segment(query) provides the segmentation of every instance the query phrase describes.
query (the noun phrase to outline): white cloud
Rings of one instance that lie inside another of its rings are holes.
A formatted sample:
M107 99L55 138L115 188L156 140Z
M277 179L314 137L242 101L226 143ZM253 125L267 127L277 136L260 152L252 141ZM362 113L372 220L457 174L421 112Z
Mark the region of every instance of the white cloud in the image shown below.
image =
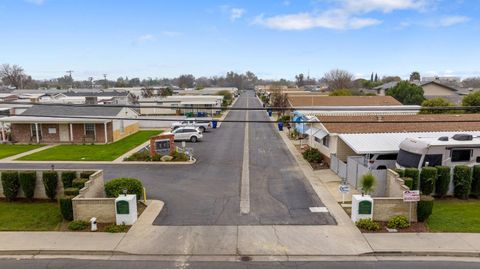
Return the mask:
M230 12L230 19L232 22L237 20L243 17L246 11L245 9L239 8L231 8L229 12Z
M422 10L431 0L330 0L334 3L330 8L319 11L306 12L290 14L278 15L265 18L263 15L257 16L253 23L277 30L304 30L314 28L322 28L342 30L349 29L358 29L379 24L383 21L366 16L364 16L368 13L376 11L387 13L397 10Z
M41 5L46 1L44 0L25 0L26 2L31 3L37 5Z
M156 40L155 39L155 36L150 34L146 34L141 36L139 36L136 40L135 39L133 43L137 45L146 43L152 41Z
M455 25L464 23L469 21L470 19L469 17L463 16L447 16L447 17L440 18L436 24L439 26L447 27Z
M165 36L171 37L175 37L182 36L183 34L183 33L175 31L162 31L162 33L161 34Z
M363 12L380 11L387 13L396 10L405 10L407 9L420 10L426 7L431 0L339 0L346 9L353 11Z

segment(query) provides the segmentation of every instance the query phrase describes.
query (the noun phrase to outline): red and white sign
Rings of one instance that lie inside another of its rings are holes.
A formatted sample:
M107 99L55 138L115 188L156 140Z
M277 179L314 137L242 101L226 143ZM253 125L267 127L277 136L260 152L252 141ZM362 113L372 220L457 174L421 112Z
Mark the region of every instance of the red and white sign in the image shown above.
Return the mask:
M410 190L408 191L404 191L403 194L403 201L406 202L416 202L420 201L420 191L418 190Z

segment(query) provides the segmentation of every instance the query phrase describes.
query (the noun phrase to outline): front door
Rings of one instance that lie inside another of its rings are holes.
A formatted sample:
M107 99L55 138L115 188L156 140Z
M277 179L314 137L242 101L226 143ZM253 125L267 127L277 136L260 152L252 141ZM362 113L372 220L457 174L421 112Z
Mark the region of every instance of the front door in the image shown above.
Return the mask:
M67 124L60 124L59 127L60 142L69 142L70 140L69 129L69 125Z

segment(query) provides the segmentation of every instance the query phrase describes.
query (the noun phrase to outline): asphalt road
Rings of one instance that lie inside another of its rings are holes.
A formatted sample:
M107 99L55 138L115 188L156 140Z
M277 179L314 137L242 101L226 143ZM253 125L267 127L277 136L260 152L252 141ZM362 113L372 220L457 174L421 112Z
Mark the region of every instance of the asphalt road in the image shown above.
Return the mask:
M198 161L195 165L182 166L178 165L128 165L56 164L57 168L103 169L106 180L118 177L131 177L140 179L147 189L147 194L150 199L159 199L166 202L166 207L153 223L157 225L189 226L218 225L266 225L270 224L309 225L335 224L334 218L328 213L311 213L309 207L324 206L302 173L272 124L258 123L250 123L249 133L250 203L250 213L242 215L240 211L240 193L244 144L245 123L232 123L224 122L220 128L206 133L203 141L195 144L188 143L188 147L193 147ZM235 106L244 108L248 103L250 107L261 107L253 92L241 94ZM0 164L0 168L50 168L50 164ZM248 111L250 120L264 120L269 119L264 111ZM232 110L226 118L232 120L244 120L246 111Z
M432 268L439 269L475 269L479 268L479 263L467 262L447 262L443 261L423 262L386 261L372 262L279 262L184 262L144 261L107 261L91 260L47 259L30 259L28 260L0 260L0 268L5 269L58 269L62 268L75 269L88 269L92 268L113 269L128 269L132 268L139 269L217 269L324 269L348 269L352 268L361 269L402 269L406 268L413 269L428 269Z

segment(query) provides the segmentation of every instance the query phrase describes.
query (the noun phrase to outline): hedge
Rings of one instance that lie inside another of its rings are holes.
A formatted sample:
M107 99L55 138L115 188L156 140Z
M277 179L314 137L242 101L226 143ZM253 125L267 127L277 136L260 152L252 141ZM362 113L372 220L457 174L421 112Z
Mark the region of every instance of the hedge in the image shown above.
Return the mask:
M61 213L64 219L67 220L72 221L73 219L73 211L72 196L63 196L59 198L59 204Z
M460 199L468 199L471 190L472 178L472 170L470 167L463 165L462 165L455 166L454 171L453 181L454 183L454 196Z
M83 178L77 178L72 181L72 187L75 188L81 189L84 188L85 184L89 179Z
M425 196L421 195L421 199L417 204L417 221L422 222L426 221L432 213L433 210L434 200L432 196Z
M405 171L405 177L407 177L412 178L413 182L412 183L412 190L418 190L419 184L419 175L420 173L418 169L416 168L406 168Z
M140 199L143 193L143 186L141 182L137 179L129 178L115 178L117 179L113 179L105 184L105 192L107 197L117 197L121 194L123 194L123 192L126 188L128 194L136 194L138 200L139 199Z
M425 167L421 170L420 177L420 188L421 192L425 195L430 195L434 192L435 184L437 176L437 169L434 167Z
M89 179L90 176L96 172L94 171L85 171L80 173L80 178Z
M79 194L79 190L78 188L70 187L72 188L68 188L64 189L64 195L67 196L77 196Z
M471 194L473 197L480 198L480 165L475 165L473 168L472 182L471 187Z
M26 199L31 200L33 200L36 183L36 172L34 171L25 171L23 172L19 172L19 182Z
M62 172L61 177L62 182L63 186L63 189L72 187L72 182L77 176L75 171L64 171L66 172Z
M435 186L435 194L440 197L443 198L446 196L449 189L449 187L451 179L451 168L447 166L437 166L437 180Z
M405 170L403 169L396 168L398 169L394 169L394 170L399 176L401 178L405 177Z
M42 179L45 189L46 196L52 200L55 200L56 195L57 191L58 179L58 173L54 171L44 171L43 174Z
M2 172L1 174L1 178L3 190L3 193L7 201L14 201L16 198L18 194L19 186L20 188L19 181L18 172L8 171L6 172Z
M404 178L403 179L405 184L411 191L413 187L413 179L408 177Z

